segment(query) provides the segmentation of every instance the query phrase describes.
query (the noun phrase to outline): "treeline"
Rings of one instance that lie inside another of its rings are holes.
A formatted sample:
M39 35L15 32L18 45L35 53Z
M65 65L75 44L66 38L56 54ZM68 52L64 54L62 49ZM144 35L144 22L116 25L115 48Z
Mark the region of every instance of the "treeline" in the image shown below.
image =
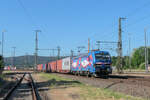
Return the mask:
M34 67L35 61L35 56L33 55L26 55L24 56L18 56L13 59L11 58L13 57L8 57L4 58L5 64L5 66L9 66L12 65L13 67L13 65L17 67L18 68L23 68L21 67L28 68ZM52 57L45 56L38 56L38 64L43 64L53 61L57 59L57 56L53 56L55 57L51 56ZM60 58L62 58L61 56Z
M135 49L132 51L131 58L131 65L130 67L129 59L130 61L129 56L124 56L122 60L123 68L124 69L129 69L131 67L131 69L145 69L145 47L142 47ZM112 66L117 66L117 57L113 56L112 59ZM147 48L148 52L148 61L150 64L150 47Z
M4 57L0 56L0 76L3 70L3 58Z

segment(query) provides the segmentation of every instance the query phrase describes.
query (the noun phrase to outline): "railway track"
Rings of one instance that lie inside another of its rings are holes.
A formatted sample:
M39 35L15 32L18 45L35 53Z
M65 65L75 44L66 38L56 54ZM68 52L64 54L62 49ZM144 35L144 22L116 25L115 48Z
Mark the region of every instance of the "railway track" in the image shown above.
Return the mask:
M32 96L33 100L41 100L41 98L40 97L37 89L33 79L30 73L29 75L30 79L30 83L29 81L32 91Z
M29 95L32 95L32 100L41 100L41 98L38 92L38 90L34 81L32 77L31 73L23 73L23 76L21 77L20 78L12 88L8 90L8 92L4 95L3 100L11 100L9 99L14 100L12 98L16 97L15 96L20 94L19 98L21 99L22 97L20 93L21 91L27 91L22 89L21 90L20 92L20 90L17 92L16 93L17 89L18 89L22 86L20 85L25 85L21 82L26 81L28 85L24 88L25 90L27 86L29 89L27 90L32 92L30 92L31 94Z

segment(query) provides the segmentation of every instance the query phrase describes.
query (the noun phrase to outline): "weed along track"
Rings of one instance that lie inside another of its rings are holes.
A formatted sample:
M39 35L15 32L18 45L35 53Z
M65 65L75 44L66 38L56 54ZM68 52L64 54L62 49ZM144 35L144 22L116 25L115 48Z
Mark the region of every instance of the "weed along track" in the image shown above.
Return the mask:
M79 81L86 84L91 85L98 88L109 89L114 91L123 93L129 95L139 97L146 98L148 100L150 99L150 77L140 76L131 76L111 75L106 79L97 77L98 78L88 78L84 76L77 76L65 74L55 74L62 77L68 78Z
M41 98L38 92L37 86L36 85L32 77L31 73L23 73L23 75L20 75L18 79L16 81L15 85L13 86L9 89L8 90L7 94L6 92L5 95L1 98L4 100L17 100L15 99L19 100L23 99L24 100L41 100ZM18 76L17 74L16 76Z

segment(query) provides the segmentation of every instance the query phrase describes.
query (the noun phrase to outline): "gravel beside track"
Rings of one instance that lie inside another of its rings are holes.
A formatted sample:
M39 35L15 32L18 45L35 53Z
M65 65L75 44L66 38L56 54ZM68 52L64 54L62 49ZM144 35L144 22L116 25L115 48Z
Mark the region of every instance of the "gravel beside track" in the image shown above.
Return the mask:
M14 87L14 86L18 81L22 75L17 75L17 76L13 74L14 75L9 75L5 76L10 80L5 81L0 89L0 100L3 100L3 98L8 91L9 90L13 87Z
M88 78L85 76L77 76L65 74L55 74L61 76L61 77L70 78L74 80L80 81L80 82L90 85L100 88L109 89L114 91L123 93L125 94L134 96L139 97L146 98L144 99L150 100L150 76L126 76L114 75L110 75L107 79L101 78Z

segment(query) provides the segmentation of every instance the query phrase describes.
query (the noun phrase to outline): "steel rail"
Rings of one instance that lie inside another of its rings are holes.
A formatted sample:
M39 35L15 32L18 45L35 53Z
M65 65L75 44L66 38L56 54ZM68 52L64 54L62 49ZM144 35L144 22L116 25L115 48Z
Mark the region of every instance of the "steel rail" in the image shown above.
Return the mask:
M21 79L10 89L6 95L5 95L3 100L8 100L11 95L14 91L20 84L24 78L24 77L26 74L25 72L22 78L21 76Z
M41 100L40 96L37 89L36 84L35 84L33 79L30 73L29 74L30 79L30 83L32 90L32 96L33 100Z

